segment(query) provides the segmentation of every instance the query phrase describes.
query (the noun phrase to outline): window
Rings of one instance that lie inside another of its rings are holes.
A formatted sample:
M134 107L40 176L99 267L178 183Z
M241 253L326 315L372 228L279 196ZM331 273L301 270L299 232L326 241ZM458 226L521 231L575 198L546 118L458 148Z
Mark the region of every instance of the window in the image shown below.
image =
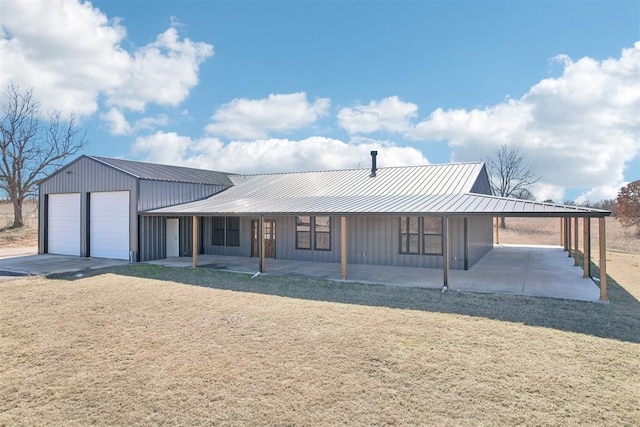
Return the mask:
M309 250L322 250L331 251L331 226L330 217L326 216L310 217L312 216L300 216L296 218L296 249Z
M226 246L240 246L240 217L226 217Z
M314 217L314 249L319 250L331 250L330 220L330 217L326 216L319 217Z
M443 218L439 216L427 216L422 218L416 217L400 217L400 254L417 254L421 253L427 255L441 255L443 252Z
M296 249L311 249L311 216L301 216L296 218Z
M213 217L213 224L212 245L217 246L240 246L240 217Z
M443 232L443 217L428 216L423 218L423 254L436 255L440 255L443 253L442 246L443 240L442 236Z
M419 254L419 217L402 217L400 220L400 254Z
M225 246L225 217L213 217L213 230L212 245L217 246Z

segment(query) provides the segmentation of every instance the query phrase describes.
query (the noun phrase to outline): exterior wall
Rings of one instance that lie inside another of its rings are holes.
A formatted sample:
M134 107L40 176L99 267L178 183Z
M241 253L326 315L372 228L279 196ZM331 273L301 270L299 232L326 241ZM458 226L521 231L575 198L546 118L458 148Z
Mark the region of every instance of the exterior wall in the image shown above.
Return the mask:
M486 166L483 166L471 190L472 193L483 194L491 195L492 193L491 187L487 171L486 170Z
M171 206L183 203L204 199L225 189L225 187L220 185L206 184L200 184L145 180L140 180L139 187L139 198L137 203L137 207L139 211Z
M493 217L478 216L468 217L468 247L469 267L473 266L476 263L488 252L493 248Z
M45 195L60 193L80 193L81 205L81 232L80 255L87 256L88 231L87 222L88 213L87 204L87 194L93 192L116 191L129 191L130 196L129 237L130 250L136 250L138 243L136 200L138 196L137 187L137 180L129 175L84 157L66 166L50 177L40 185L39 200L39 253L44 253L47 215L47 207L45 203Z
M443 268L443 257L438 255L420 255L400 254L399 217L373 216L353 216L347 218L348 246L348 264L366 264L432 268ZM295 232L295 216L266 216L265 219L276 219L276 259L340 263L340 216L331 216L331 251L325 251L296 249ZM249 257L251 253L251 217L241 217L240 228L240 247L212 246L212 218L204 216L201 220L201 239L200 252L204 254ZM468 253L468 268L476 263L492 246L492 227L491 218L474 218L468 218L466 229L469 244ZM451 235L450 262L450 269L465 269L465 219L461 217L452 217L450 231ZM186 232L188 236L181 236L181 253L191 257L191 217L181 219L181 234Z
M81 193L81 256L87 256L88 226L88 201L87 194L94 192L115 191L130 191L129 251L133 251L139 261L164 258L166 254L165 242L166 236L166 218L150 217L138 217L138 211L168 206L203 199L223 190L226 187L219 185L183 183L162 181L140 180L128 174L85 157L80 158L58 171L41 184L39 198L39 253L45 253L46 211L45 196L49 194L62 193ZM183 222L181 220L181 236L190 240L180 242L180 253L184 256L191 255L191 229L186 233L182 232ZM190 226L191 218L186 220Z
M175 217L140 216L140 240L139 261L148 261L166 258L166 228L167 218L177 218ZM179 256L188 257L192 256L192 217L178 217L179 221ZM201 249L199 253L203 253L203 244L202 240L200 245ZM202 218L201 223L205 220L207 218Z
M140 241L138 261L146 261L166 258L166 217L161 217L139 216L139 243Z
M251 217L240 217L240 246L212 246L213 234L213 217L203 217L200 224L201 236L201 252L205 254L231 256L236 256L251 257ZM280 231L280 225L277 221L276 238L277 239ZM276 239L276 250L279 250L278 243ZM252 219L258 219L257 217Z

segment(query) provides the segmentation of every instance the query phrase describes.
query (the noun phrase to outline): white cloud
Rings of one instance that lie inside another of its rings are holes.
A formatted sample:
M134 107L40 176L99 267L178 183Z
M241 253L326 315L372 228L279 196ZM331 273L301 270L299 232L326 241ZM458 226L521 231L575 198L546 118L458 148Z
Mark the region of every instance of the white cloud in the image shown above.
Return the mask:
M156 41L136 50L133 56L127 77L123 83L108 91L107 105L114 105L138 111L143 110L147 103L176 106L188 96L190 89L198 83L198 71L200 63L205 59L213 54L213 47L205 43L192 42L188 37L181 42L176 28L170 28L157 37Z
M109 133L116 136L129 135L133 134L141 130L146 130L150 131L154 130L158 127L166 126L169 122L168 118L165 114L161 114L155 117L144 117L135 121L133 125L129 123L122 112L116 108L112 108L105 113L100 114L100 118L107 126Z
M401 101L398 96L391 96L378 101L372 101L367 105L358 104L353 107L345 107L340 110L337 117L341 127L351 134L356 134L371 133L380 131L399 132L407 131L411 125L410 120L416 116L418 108L416 104Z
M245 140L265 138L275 132L286 132L305 127L314 123L321 117L327 114L331 101L327 98L320 98L310 103L305 92L289 94L270 94L268 98L258 99L249 99L239 98L221 106L217 109L212 118L214 122L205 127L206 131L210 134Z
M296 171L338 169L365 167L370 166L370 150L379 150L378 163L379 167L406 165L425 164L429 162L418 149L407 147L399 147L387 141L359 140L347 143L336 139L321 137L312 137L297 141L285 139L266 139L247 142L236 141L225 144L216 138L209 137L195 140L172 133L157 132L153 135L136 138L133 152L148 161L241 173L285 172Z
M625 165L640 153L640 41L631 48L624 49L620 57L601 61L585 57L575 62L564 55L556 58L564 66L562 76L541 80L519 99L511 99L503 103L480 109L436 110L406 135L417 140L448 140L455 160L475 160L489 156L502 144L516 144L528 153L528 158L542 178L540 188L599 188L598 196L605 198L615 197L614 189L623 179ZM557 189L551 193L539 190L538 199L555 192L557 197Z
M537 199L542 201L547 200L551 200L556 203L564 203L565 192L563 188L555 185L538 182L532 186L532 192L536 195Z
M170 28L159 36L154 42L129 52L122 47L126 39L126 31L117 18L111 19L88 2L81 3L76 0L62 0L16 1L3 1L0 23L0 84L4 85L11 78L23 87L33 87L36 95L45 108L54 108L67 112L72 110L81 115L97 112L99 97L104 96L108 105L141 111L147 103L175 105L184 100L190 90L198 81L197 74L200 63L214 52L209 44L193 42L186 38L181 41L175 28Z
M145 160L156 163L179 165L186 164L185 157L192 143L191 138L179 135L174 132L157 132L152 135L136 138L135 142L132 148L132 153L144 155Z
M618 193L620 189L628 184L627 182L621 182L617 184L601 186L593 188L581 194L577 197L575 201L579 204L587 202L596 202L601 200L605 200L612 199L616 198Z
M131 133L132 129L129 123L124 116L121 111L115 108L111 108L108 112L100 114L100 119L107 124L109 131L110 135L127 135Z

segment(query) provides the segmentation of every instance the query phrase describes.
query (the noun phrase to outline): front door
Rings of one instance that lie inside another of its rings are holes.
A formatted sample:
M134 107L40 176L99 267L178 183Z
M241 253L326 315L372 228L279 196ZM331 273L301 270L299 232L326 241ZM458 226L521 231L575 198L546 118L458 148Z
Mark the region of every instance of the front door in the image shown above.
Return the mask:
M170 218L166 220L166 258L175 257L179 257L179 219L175 218Z
M276 221L273 219L265 219L263 233L264 238L265 258L275 258L276 250ZM259 257L259 246L260 246L258 237L259 235L258 230L259 220L252 220L252 233L251 256L254 257Z

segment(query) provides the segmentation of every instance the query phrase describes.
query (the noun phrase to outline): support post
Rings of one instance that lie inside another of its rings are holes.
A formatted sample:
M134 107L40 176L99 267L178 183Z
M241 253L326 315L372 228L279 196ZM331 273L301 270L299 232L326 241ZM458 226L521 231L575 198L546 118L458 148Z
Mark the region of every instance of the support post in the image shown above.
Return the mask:
M572 246L571 238L572 234L571 223L571 218L567 217L566 220L567 226L566 224L567 232L567 249L568 255L566 256L571 257L571 253L572 249L571 244Z
M579 264L578 256L579 240L579 230L578 217L575 217L574 220L574 266L578 266Z
M564 247L564 218L560 218L560 246L563 247Z
M443 242L443 290L448 289L449 285L449 271L450 265L449 261L450 253L450 217L445 215L444 220L444 234L445 234Z
M197 216L193 216L192 219L193 224L192 225L192 266L197 268L198 263L199 241L198 242L199 236L199 232L198 227L199 225Z
M590 278L590 262L591 258L590 249L590 217L583 217L583 233L584 231L583 242L584 249L583 252L583 278Z
M264 217L262 214L259 219L258 233L259 241L259 272L264 274L265 270L265 252L264 229Z
M599 217L599 234L600 270L600 301L604 302L608 301L607 290L607 283L606 260L606 228L605 217Z
M347 277L347 219L344 215L341 218L341 279L346 281Z
M495 229L496 243L494 244L498 245L500 244L499 235L499 217L495 217Z

